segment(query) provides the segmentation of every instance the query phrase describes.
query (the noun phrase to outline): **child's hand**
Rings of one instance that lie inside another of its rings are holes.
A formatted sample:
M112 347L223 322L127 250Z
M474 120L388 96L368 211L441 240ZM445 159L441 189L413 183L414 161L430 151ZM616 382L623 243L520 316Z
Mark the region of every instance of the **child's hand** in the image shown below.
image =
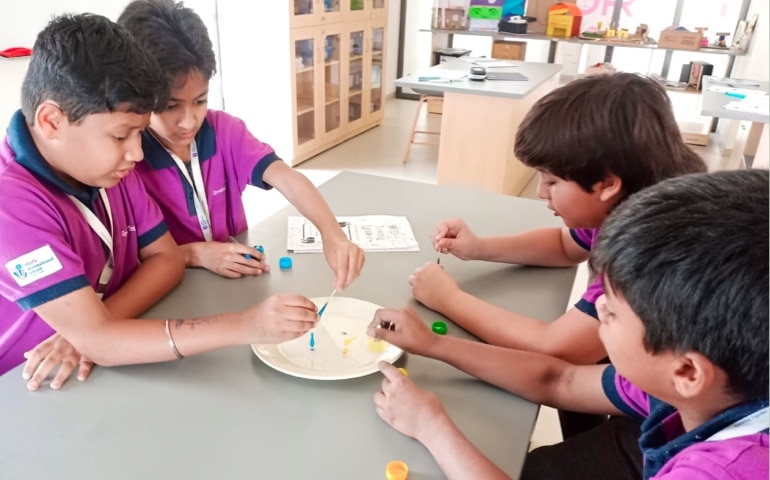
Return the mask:
M419 388L409 379L393 366L386 362L380 362L378 366L385 377L382 382L382 390L374 395L377 414L392 427L403 434L421 441L430 431L439 418L447 415L440 401L435 394Z
M249 343L273 344L280 343L299 337L317 325L319 318L316 305L306 297L293 294L277 294L269 297L262 302L244 312L245 321L250 328Z
M54 369L58 366L58 371L52 379L49 386L53 389L61 388L76 368L78 369L77 380L82 381L87 379L94 365L89 359L82 355L65 339L56 332L50 337L23 355L27 360L22 373L23 378L27 381L27 387L31 390L37 390L44 381L53 373Z
M334 288L338 290L343 290L349 286L359 276L365 262L365 254L361 248L349 240L342 234L339 238L323 238L323 247L326 260L335 274Z
M245 275L260 275L271 270L265 262L265 256L254 248L237 243L229 242L215 242L200 242L188 244L181 247L185 253L188 266L202 267L224 277L231 278L239 278Z
M480 240L461 219L450 219L439 223L434 230L432 236L433 245L435 250L441 253L450 253L459 258L465 260L475 259L479 258Z
M414 298L429 308L439 312L443 312L443 302L447 299L451 299L460 289L456 281L448 275L442 267L435 262L426 262L423 266L418 268L409 278L409 283L412 287L412 291Z
M397 309L380 309L375 312L374 318L367 328L367 334L375 339L382 340L397 346L410 353L421 354L427 351L437 337L421 319L411 306Z

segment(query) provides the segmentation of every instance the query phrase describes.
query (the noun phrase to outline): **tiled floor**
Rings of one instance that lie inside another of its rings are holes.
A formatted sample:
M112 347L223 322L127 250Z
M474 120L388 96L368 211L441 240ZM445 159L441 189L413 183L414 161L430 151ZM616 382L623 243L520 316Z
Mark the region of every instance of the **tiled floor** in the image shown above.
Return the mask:
M315 184L320 185L343 170L430 183L436 183L438 146L416 145L412 147L408 163L402 163L409 132L417 106L417 102L392 98L386 102L384 119L381 125L358 136L301 164L297 168ZM276 191L265 192L249 186L244 196L249 224L254 224L287 204L286 200ZM540 412L531 441L531 448L560 442L562 438L555 410L544 406ZM702 155L711 169L718 168L722 159L713 139L708 147L694 147ZM582 266L578 272L571 296L570 306L579 298L587 281L587 270ZM418 124L433 131L440 127L441 115L425 113L424 108ZM521 196L536 199L536 177L525 189Z

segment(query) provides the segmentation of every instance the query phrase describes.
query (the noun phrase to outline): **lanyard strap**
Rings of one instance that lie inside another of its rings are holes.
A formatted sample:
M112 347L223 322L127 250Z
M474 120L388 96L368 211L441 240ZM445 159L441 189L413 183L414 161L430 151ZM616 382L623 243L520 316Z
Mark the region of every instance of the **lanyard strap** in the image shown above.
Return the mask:
M770 427L770 416L768 406L750 414L740 419L705 440L708 441L718 441L758 433Z
M190 144L190 150L192 177L191 179L186 165L178 156L169 150L168 152L187 181L193 190L193 197L194 205L200 228L205 240L210 241L213 239L211 229L210 220L210 216L205 187L203 180L200 162L195 141Z
M79 200L73 196L68 194L69 197L84 217L91 229L98 235L102 242L107 248L109 252L109 256L100 274L98 286L96 292L101 300L106 290L108 284L113 275L114 257L113 235L112 233L114 226L111 211L111 206L105 190L101 187L98 191L108 218L110 227L109 231L95 213Z

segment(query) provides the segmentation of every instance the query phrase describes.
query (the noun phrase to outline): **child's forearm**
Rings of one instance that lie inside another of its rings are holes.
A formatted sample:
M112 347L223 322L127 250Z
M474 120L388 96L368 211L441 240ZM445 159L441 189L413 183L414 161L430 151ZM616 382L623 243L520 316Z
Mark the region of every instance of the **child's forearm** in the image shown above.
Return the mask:
M557 394L562 375L571 365L559 359L545 355L499 347L474 341L448 336L436 338L425 351L413 352L445 362L469 374L533 402L553 406L557 399Z
M431 453L448 479L467 480L465 479L509 480L510 478L477 449L462 433L445 413L433 423L424 438L419 439Z
M150 257L141 263L137 269L118 291L103 301L112 316L116 318L135 318L159 301L179 283L184 275L185 267L179 255L160 253Z
M567 242L575 243L567 237L569 232L561 228L548 228L535 230L513 235L493 237L487 237L483 239L482 260L506 263L551 267L561 267L572 266L585 260L590 252L577 250Z
M447 297L441 308L440 312L485 342L504 347L540 353L561 358L576 364L591 364L607 356L598 336L598 321L573 308L558 319L550 323L524 316L484 301L461 290L458 294Z

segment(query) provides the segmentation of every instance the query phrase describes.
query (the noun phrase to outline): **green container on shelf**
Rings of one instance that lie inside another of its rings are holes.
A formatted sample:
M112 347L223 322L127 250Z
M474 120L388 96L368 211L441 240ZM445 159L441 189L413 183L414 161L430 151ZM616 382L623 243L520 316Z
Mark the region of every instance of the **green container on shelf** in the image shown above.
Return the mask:
M469 10L469 18L477 19L481 19L498 20L502 18L502 7L490 6L471 6Z
M351 10L363 10L364 7L363 0L351 0L350 7Z

